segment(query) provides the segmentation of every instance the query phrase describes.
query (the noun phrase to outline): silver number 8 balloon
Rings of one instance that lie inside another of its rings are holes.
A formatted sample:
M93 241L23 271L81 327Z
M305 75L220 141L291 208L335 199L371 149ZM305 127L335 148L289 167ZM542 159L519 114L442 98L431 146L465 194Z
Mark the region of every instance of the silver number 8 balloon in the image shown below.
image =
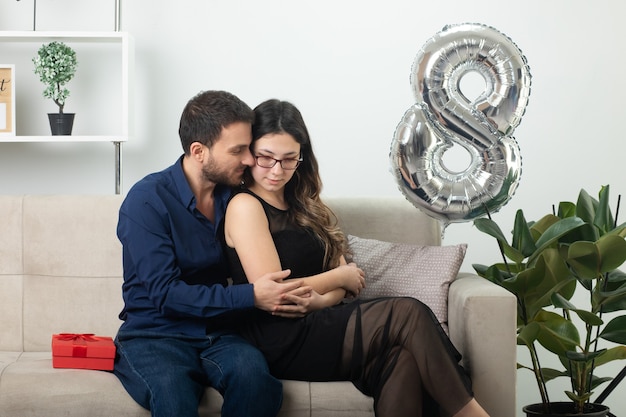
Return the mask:
M518 144L511 135L520 122L529 99L531 76L525 58L512 40L492 27L480 24L460 24L447 26L426 42L417 54L412 67L411 80L416 102L406 113L396 129L390 152L390 160L393 173L401 191L414 206L442 222L444 230L449 223L467 221L498 210L513 197L521 176L521 157ZM461 146L470 156L469 166L459 171L450 169L443 163L444 153L454 146ZM471 100L461 92L460 82L468 73L479 73L484 80L485 90L477 97Z

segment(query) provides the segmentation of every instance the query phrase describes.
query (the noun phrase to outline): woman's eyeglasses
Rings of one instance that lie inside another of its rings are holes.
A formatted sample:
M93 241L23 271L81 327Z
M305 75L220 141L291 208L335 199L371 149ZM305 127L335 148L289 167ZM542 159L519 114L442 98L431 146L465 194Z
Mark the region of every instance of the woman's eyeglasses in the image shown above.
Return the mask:
M303 160L302 158L298 158L284 159L280 160L268 156L262 155L255 155L256 164L260 167L265 168L272 168L277 164L275 163L280 163L282 169L287 170L295 170Z

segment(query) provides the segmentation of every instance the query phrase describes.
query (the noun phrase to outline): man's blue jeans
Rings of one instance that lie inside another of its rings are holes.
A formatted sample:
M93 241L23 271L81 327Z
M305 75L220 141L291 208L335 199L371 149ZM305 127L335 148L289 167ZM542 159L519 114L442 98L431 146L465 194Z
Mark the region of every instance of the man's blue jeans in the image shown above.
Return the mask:
M152 416L167 417L197 417L199 403L207 385L216 388L224 397L222 417L275 417L279 411L282 401L282 383L270 375L266 360L258 350L240 337L232 334L210 334L203 338L170 337L142 332L128 332L120 331L115 339L118 355L115 365L114 372L133 399L145 408L151 410Z

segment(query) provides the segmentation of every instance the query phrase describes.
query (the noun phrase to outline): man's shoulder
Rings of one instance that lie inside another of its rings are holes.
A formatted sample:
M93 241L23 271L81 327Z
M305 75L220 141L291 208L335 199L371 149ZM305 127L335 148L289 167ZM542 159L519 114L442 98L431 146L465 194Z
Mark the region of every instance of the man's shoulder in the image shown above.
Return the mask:
M135 183L128 191L126 200L139 197L144 194L156 196L160 194L164 190L168 190L173 188L173 182L171 176L167 175L166 171L159 172L153 173L147 175Z
M173 188L175 185L175 180L176 170L180 168L177 161L176 163L162 170L148 174L135 183L130 189L128 193L130 195L131 193L148 191L153 192L159 189L164 189Z
M169 200L173 196L177 195L175 180L172 174L173 165L163 170L152 173L147 175L138 181L130 188L125 197L123 205L127 206L131 205L148 203L157 201L164 198Z

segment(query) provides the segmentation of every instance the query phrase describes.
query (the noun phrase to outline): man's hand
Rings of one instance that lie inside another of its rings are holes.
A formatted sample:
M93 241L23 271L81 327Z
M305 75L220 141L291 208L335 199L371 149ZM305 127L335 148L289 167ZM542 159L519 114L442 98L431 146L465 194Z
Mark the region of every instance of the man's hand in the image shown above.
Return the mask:
M309 287L302 287L302 282L299 280L290 280L281 282L290 275L291 270L284 270L278 272L268 273L257 279L253 284L254 290L254 297L255 307L268 312L275 312L277 306L285 303L284 295L296 289L302 288L307 291L311 291Z
M276 306L273 312L274 315L289 318L298 318L303 316L312 311L318 310L326 306L324 303L323 297L308 286L302 286L283 295L281 304Z

